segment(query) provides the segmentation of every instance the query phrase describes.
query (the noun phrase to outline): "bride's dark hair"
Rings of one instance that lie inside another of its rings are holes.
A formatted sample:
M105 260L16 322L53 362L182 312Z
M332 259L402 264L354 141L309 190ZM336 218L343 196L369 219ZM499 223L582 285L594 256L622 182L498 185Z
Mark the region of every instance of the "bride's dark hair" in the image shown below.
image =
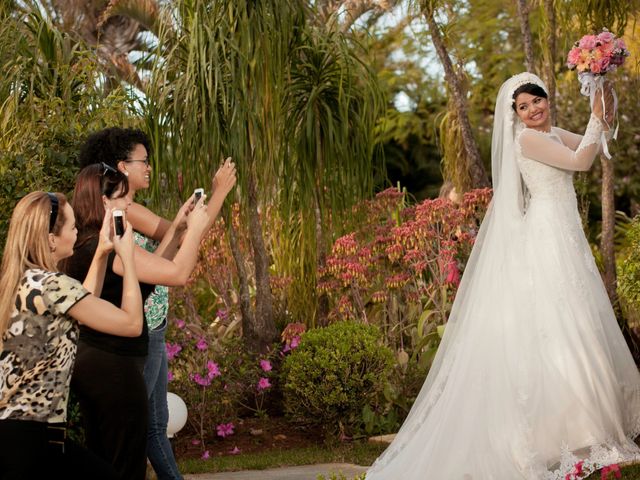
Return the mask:
M512 108L515 112L516 109L515 101L518 95L522 93L527 93L531 95L539 97L548 98L548 94L542 87L536 84L532 83L526 83L517 88L514 92L512 96L513 99Z

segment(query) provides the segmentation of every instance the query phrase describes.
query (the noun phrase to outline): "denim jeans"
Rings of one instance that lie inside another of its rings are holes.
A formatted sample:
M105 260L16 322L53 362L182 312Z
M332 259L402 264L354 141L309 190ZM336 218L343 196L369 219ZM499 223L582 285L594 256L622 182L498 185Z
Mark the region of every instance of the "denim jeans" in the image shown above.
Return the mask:
M148 400L149 423L147 442L147 455L159 480L183 480L179 472L170 442L167 436L168 410L167 397L168 375L168 364L165 343L165 335L167 324L166 319L162 325L153 330L149 330L149 339L148 354L144 370L144 375L149 401Z

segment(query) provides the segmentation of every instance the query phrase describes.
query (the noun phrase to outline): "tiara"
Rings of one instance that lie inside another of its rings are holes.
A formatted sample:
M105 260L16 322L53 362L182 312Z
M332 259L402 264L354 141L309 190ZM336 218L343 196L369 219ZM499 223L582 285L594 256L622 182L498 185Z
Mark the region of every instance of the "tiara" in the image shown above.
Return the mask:
M539 86L547 92L547 88L543 81L536 75L532 73L528 72L523 72L513 76L510 80L512 81L510 91L512 93L516 91L520 86L527 84L534 84Z

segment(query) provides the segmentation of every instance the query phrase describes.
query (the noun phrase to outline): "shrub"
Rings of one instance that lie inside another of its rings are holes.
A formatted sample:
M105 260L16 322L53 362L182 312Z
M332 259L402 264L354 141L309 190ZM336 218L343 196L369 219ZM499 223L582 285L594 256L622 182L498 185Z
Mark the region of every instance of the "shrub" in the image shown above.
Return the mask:
M626 242L628 246L620 257L618 264L618 277L619 287L618 291L620 298L621 304L626 315L631 323L637 323L640 319L638 312L640 312L640 217L636 217L628 228L626 235Z
M299 347L284 360L282 371L282 380L285 412L295 420L323 426L327 433L338 433L349 436L362 428L362 407L369 404L374 410L386 384L393 362L392 352L383 345L381 331L374 326L345 321L335 323L325 328L310 330L303 335Z

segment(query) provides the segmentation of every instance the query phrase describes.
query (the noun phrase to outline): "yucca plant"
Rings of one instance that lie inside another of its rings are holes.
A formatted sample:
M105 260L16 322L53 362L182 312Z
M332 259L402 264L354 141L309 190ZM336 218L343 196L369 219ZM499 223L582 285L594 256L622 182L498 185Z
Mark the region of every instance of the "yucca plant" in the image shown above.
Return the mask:
M374 76L369 73L340 34L312 27L308 22L308 2L276 0L234 1L193 0L176 2L171 29L162 31L149 92L148 117L157 152L154 166L165 180L154 194L166 199L166 191L181 192L207 183L223 157L231 155L238 165L239 183L236 192L242 219L238 226L229 221L231 246L243 228L251 239L253 272L247 271L239 249L234 249L239 278L243 333L250 348L264 348L276 334L272 313L269 270L292 277L289 314L309 323L314 322L316 300L315 289L316 253L326 248L324 238L329 218L340 218L340 210L372 189L374 143L371 135L382 102L376 92ZM266 227L264 213L268 211L275 218L269 225L281 225L276 232Z

